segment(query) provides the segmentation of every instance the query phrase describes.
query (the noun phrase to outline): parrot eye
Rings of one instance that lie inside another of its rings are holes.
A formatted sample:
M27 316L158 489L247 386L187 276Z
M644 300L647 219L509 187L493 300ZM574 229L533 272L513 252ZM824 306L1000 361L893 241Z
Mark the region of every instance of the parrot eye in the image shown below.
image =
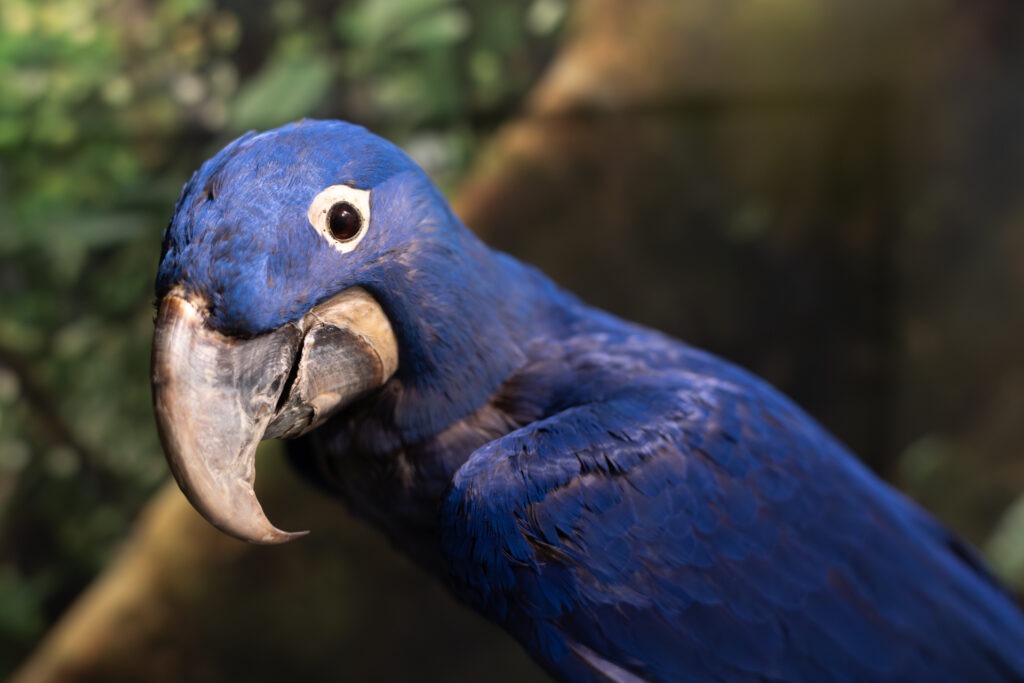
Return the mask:
M346 253L352 251L366 234L370 221L370 191L339 184L325 188L315 197L309 207L307 215L310 224L335 248Z
M328 214L328 226L333 237L340 241L349 241L357 235L361 227L362 218L357 209L347 202L340 202L333 205Z

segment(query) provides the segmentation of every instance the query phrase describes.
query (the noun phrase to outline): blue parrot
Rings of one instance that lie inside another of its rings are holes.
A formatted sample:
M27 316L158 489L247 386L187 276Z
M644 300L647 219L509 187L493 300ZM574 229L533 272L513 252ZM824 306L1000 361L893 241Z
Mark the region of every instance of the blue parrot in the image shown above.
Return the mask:
M732 364L657 332L593 309L528 265L488 248L463 226L425 174L401 150L361 128L344 122L306 120L267 132L241 136L204 164L185 186L165 234L156 285L158 308L152 358L153 396L158 429L173 474L195 508L228 534L257 543L278 543L294 537L269 523L253 493L255 448L263 438L290 438L290 457L303 473L344 500L352 513L379 528L426 570L441 578L457 596L505 629L560 681L718 681L829 682L1024 681L1024 615L975 553L928 514L877 479L817 423L771 386Z

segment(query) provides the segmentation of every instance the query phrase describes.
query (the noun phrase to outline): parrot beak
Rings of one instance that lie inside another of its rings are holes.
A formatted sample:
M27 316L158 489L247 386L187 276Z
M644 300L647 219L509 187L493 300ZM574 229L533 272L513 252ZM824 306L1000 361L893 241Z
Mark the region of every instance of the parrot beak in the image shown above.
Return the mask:
M154 336L152 359L152 389L157 428L172 473L192 505L213 525L239 539L262 544L283 543L308 532L282 532L269 522L254 493L256 447L263 438L294 437L310 431L349 404L386 383L397 368L397 344L388 319L379 305L364 289L352 288L313 308L300 320L254 338L234 338L208 328L203 310L180 290L173 290L160 301Z

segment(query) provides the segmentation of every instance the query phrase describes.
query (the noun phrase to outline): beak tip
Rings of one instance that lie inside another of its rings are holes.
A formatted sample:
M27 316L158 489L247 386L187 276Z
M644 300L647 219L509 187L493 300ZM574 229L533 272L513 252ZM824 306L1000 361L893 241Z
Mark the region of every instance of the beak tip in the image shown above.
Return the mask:
M278 545L286 543L308 535L308 530L293 532L288 532L274 528L273 530L259 537L246 537L241 539L256 545Z
M221 531L235 538L256 545L279 545L309 534L308 530L293 532L281 530L269 521L253 491L251 481L233 480L234 487L219 488L212 494L213 488L199 479L191 479L186 495L195 509L208 521Z

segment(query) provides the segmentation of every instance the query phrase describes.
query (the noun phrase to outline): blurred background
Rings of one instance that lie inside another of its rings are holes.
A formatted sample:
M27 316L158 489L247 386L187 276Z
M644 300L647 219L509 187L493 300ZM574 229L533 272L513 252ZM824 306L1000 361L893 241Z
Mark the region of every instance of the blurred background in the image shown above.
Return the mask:
M514 643L459 606L371 532L349 522L342 508L296 482L270 443L261 457L259 485L272 519L284 528L313 528L310 538L282 548L253 548L216 534L192 513L168 480L150 414L148 374L154 276L161 234L181 185L202 161L239 133L307 116L353 120L401 144L432 174L468 225L496 246L534 263L596 305L660 328L751 368L795 398L877 471L982 548L1005 581L1024 589L1024 6L1012 0L698 0L3 0L0 8L0 676L18 681L545 680Z

